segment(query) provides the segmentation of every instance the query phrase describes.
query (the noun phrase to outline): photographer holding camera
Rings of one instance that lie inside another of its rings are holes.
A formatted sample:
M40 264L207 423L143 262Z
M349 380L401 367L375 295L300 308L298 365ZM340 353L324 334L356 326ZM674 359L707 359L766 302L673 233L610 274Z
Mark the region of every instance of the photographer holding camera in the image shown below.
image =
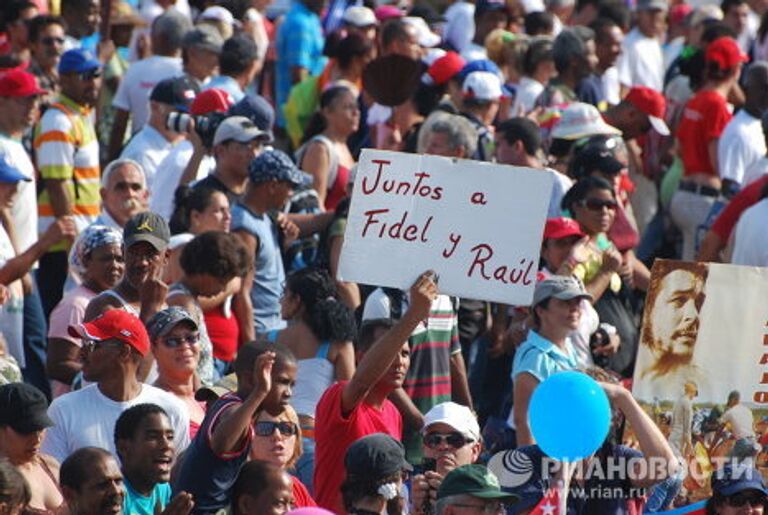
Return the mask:
M168 127L167 120L170 114L176 112L187 112L198 92L197 87L188 79L184 77L161 80L153 89L150 95L150 111L148 123L130 140L119 157L134 160L142 166L146 177L147 187L151 193L154 189L154 179L160 164L178 142L183 139L184 135Z
M437 497L437 492L445 476L452 470L463 465L475 463L479 457L482 449L479 425L474 414L468 407L451 402L445 402L435 406L426 413L423 431L423 460L420 468L421 473L414 476L411 485L412 508L411 513L415 515L428 515L432 513Z
M157 168L163 171L156 175L150 202L151 210L170 220L174 210L174 193L180 185L186 185L193 181L205 178L215 169L216 163L213 157L213 140L215 132L221 122L226 118L228 110L233 103L232 97L223 90L212 88L201 92L196 96L189 109L189 114L174 112L169 115L166 122L168 128L176 132L185 134L186 138L177 144L163 160Z

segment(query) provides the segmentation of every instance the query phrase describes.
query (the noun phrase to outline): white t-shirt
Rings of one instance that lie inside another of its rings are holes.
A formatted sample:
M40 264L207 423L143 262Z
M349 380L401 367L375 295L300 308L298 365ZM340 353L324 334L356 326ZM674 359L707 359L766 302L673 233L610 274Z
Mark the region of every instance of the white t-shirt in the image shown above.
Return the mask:
M645 86L660 92L663 92L664 61L661 45L657 39L645 36L636 27L626 35L622 45L622 52L617 63L620 83L628 87L637 86Z
M138 132L147 122L149 114L149 96L155 85L162 80L182 75L182 58L159 56L151 56L131 64L121 80L113 101L114 107L130 112L132 119L132 127L133 133Z
M33 180L28 182L22 181L18 183L18 191L11 212L20 252L25 251L37 242L38 236L37 195L35 180L35 169L29 156L20 141L8 137L0 133L0 153L7 156L9 162L25 175Z
M606 70L600 77L606 101L611 105L616 105L620 103L621 99L620 93L621 89L618 70L616 66L612 66Z
M169 220L174 210L174 195L184 171L194 152L192 143L187 140L183 140L179 144L175 145L158 167L154 178L153 187L150 191L150 210ZM201 162L196 176L193 181L200 180L204 178L215 169L216 164L214 157L206 155Z
M137 404L150 403L158 405L164 409L168 415L175 433L174 437L175 451L177 455L189 446L189 413L183 402L171 394L148 384L141 384L142 389L138 396L127 402L116 402L102 394L97 384L93 384L82 389L58 397L51 404L47 413L56 424L46 432L42 445L42 452L50 455L61 462L78 449L88 446L101 447L116 455L114 440L114 428L117 420L123 411Z
M766 221L768 217L768 199L764 199L744 211L736 226L734 234L734 247L731 259L732 264L752 266L768 266L768 225Z
M573 181L565 175L552 169L546 169L545 171L554 174L554 179L552 192L551 194L547 217L550 218L554 218L562 216L562 210L561 205L562 199L567 192L573 185Z
M446 24L443 33L444 40L448 43L460 54L471 42L474 37L475 28L474 21L474 14L475 8L474 4L462 1L460 1L450 5L445 12L444 16L446 20Z
M0 332L5 338L10 353L16 360L21 368L26 367L23 344L23 291L20 279L9 284L10 297L4 304L0 305ZM7 261L14 258L16 254L9 237L2 224L0 224L0 270L4 267Z
M753 428L753 415L750 409L741 404L737 404L726 411L722 416L721 421L731 424L731 431L736 439L754 437L755 435Z
M146 179L147 189L151 192L153 189L153 183L157 169L160 164L170 153L174 145L169 141L159 132L153 127L147 124L143 127L141 131L134 136L123 150L120 157L124 159L129 158L139 163L142 167Z
M766 146L760 120L754 117L742 109L734 116L724 129L718 142L718 152L719 174L722 179L729 179L743 186L747 183L745 179L747 168L766 154Z
M510 112L512 117L524 116L533 110L536 99L540 96L544 89L544 85L537 81L524 75L520 80L516 88L515 100Z
M747 167L744 178L743 185L747 185L759 179L768 173L768 157L763 156L759 159Z
M482 60L488 59L487 51L484 46L478 45L471 41L464 49L461 53L461 57L468 63L473 61Z

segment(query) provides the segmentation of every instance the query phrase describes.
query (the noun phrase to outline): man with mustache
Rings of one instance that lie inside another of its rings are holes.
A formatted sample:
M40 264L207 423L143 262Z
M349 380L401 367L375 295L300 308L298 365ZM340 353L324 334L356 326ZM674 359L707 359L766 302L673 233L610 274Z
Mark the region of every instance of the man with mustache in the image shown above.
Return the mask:
M149 192L147 188L145 176L140 164L130 159L119 159L112 162L106 167L102 176L100 193L102 201L102 212L94 223L122 230L130 218L140 213L148 210L148 204Z
M699 325L699 315L705 299L704 286L709 272L706 264L695 262L658 262L653 271L646 308L648 312L644 319L641 344L651 355L650 363L641 373L641 377L649 376L651 380L663 378L666 382L673 375L689 376L694 373L692 361ZM696 377L685 377L692 380Z
M62 464L60 471L60 484L69 509L70 515L101 515L110 513L118 515L122 513L122 504L125 493L123 482L123 477L116 459L106 450L96 447L84 447L71 454Z

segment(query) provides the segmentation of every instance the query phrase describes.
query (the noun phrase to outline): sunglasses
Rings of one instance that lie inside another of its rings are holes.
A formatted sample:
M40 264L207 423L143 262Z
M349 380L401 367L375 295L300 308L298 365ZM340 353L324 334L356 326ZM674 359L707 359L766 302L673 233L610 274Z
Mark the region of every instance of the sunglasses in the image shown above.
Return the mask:
M169 348L176 348L186 343L190 345L195 345L200 342L200 337L199 333L194 333L189 335L181 337L166 337L162 340L165 346Z
M93 340L89 339L83 341L82 348L84 352L89 353L95 351L97 347L103 347L109 345L109 344L122 346L123 342L116 340Z
M298 434L298 427L294 423L283 421L278 422L266 421L262 421L254 423L254 429L257 436L267 437L274 435L275 429L279 430L280 434L287 437Z
M52 46L55 44L62 45L65 43L65 39L60 37L45 37L40 40L43 44L48 46Z
M758 506L763 505L766 501L766 496L760 492L754 491L742 491L727 498L728 504L733 507L742 507L748 504L751 506Z
M610 200L604 200L593 198L583 200L580 204L588 209L592 211L602 211L605 207L612 211L616 210L618 206L617 202Z
M446 433L448 434L438 433L432 433L425 435L423 439L424 445L431 449L435 449L442 445L444 442L454 449L459 449L465 445L473 442L473 440L467 438L463 435L457 432Z
M84 72L79 73L79 77L81 81L88 81L102 77L102 72L99 68L95 68Z

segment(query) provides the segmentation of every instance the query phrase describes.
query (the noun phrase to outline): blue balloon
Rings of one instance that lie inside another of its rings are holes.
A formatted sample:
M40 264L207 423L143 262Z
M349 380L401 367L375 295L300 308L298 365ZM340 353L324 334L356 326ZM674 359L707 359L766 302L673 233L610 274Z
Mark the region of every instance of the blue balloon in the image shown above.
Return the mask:
M567 371L554 374L537 386L533 393L529 407L529 418L532 435L543 452L550 457L559 461L574 462L592 455L605 442L611 423L611 410L609 401L604 391L597 382L582 372Z

